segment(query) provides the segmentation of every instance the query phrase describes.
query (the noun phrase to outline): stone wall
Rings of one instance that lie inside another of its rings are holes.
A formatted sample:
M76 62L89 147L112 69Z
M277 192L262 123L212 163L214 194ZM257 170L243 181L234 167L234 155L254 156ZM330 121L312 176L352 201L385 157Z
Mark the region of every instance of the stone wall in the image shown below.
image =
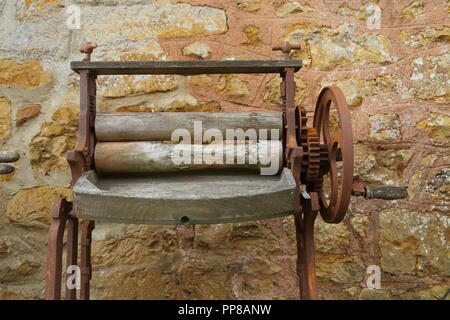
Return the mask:
M303 45L302 50L294 52L293 57L303 59L305 66L297 76L297 102L311 111L321 86L335 84L342 88L351 106L357 173L366 184L409 185L409 199L397 201L353 199L347 218L340 225L317 224L317 270L321 299L436 299L450 287L450 195L449 141L450 133L450 83L449 76L450 2L445 0L414 1L410 0L323 0L317 1L249 0L0 0L0 149L15 150L21 154L16 173L0 177L0 299L38 299L43 297L45 259L50 203L58 196L70 196L68 167L65 158L66 151L74 147L78 116L78 76L69 69L69 61L81 59L78 49L83 41L96 41L99 46L92 58L99 61L115 60L277 59L281 53L271 51L271 46L286 40ZM294 299L298 298L295 242L293 221L291 217L256 222L179 228L98 223L94 233L93 258L94 268L93 297L97 299L218 299ZM270 75L197 76L129 76L99 77L98 111L218 111L279 110L278 78ZM366 270L369 265L379 265L382 271L381 291L366 289ZM70 30L66 24L70 4L81 9L81 30ZM375 4L381 9L381 25L375 29L371 14Z

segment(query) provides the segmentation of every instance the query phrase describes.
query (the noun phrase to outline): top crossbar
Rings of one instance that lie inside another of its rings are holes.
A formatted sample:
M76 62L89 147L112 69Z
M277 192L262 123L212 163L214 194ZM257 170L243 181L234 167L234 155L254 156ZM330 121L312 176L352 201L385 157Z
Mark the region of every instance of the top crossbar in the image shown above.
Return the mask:
M172 74L185 75L208 74L246 74L259 73L263 74L272 73L281 73L287 68L294 68L297 72L302 66L302 60L261 60L215 61L209 60L207 61L139 61L117 62L78 61L71 61L71 68L78 73L82 70L89 70L98 75L122 75L145 74Z

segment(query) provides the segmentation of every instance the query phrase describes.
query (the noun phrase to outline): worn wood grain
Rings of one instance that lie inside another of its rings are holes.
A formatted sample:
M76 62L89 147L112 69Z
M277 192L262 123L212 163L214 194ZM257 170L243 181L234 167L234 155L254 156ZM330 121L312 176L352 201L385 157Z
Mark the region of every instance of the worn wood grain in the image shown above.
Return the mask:
M97 143L95 153L95 170L102 173L130 173L153 172L170 172L218 168L240 168L255 169L271 167L276 167L276 173L282 166L282 146L281 141L266 141L231 144L211 144L207 145L177 144L170 144L158 142L103 142Z
M255 73L279 73L283 72L285 68L294 68L296 72L302 67L302 60L242 60L234 61L230 60L216 61L208 60L206 61L119 61L115 62L95 61L71 61L71 68L78 73L81 70L90 70L94 72L98 75L105 75L144 74L175 74L184 75L207 74L237 74L242 73L246 74Z
M243 129L241 130L256 129L256 136L253 138L248 138L248 140L253 140L259 137L260 129L266 129L268 134L260 138L264 140L269 139L280 139L283 125L282 113L274 111L262 111L258 112L178 112L130 113L98 113L95 124L96 136L99 141L170 141L174 130L177 129L185 129L189 131L192 139L194 138L194 125L196 121L201 124L201 129L203 132L208 129L216 128L225 135L227 129ZM271 129L277 130L277 136L272 137L271 133Z

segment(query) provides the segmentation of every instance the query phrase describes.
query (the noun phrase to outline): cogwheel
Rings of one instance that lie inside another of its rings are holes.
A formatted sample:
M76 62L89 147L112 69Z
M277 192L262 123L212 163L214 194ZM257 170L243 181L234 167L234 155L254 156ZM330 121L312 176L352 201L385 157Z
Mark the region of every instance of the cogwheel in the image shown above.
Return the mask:
M302 162L302 173L301 182L311 187L315 186L320 187L321 185L320 162L321 151L320 144L320 139L316 129L314 128L305 128L302 132L303 161Z

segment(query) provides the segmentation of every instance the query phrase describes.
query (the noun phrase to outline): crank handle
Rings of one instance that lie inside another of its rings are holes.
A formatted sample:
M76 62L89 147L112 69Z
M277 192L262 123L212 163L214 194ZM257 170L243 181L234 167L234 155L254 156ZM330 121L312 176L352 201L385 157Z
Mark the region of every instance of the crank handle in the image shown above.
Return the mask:
M388 200L403 199L408 197L407 187L387 186L366 186L359 182L353 182L352 195L357 196L364 196L365 199L381 199Z
M407 187L389 186L365 186L365 192L366 190L365 198L368 199L381 199L388 200L403 199L408 197Z

